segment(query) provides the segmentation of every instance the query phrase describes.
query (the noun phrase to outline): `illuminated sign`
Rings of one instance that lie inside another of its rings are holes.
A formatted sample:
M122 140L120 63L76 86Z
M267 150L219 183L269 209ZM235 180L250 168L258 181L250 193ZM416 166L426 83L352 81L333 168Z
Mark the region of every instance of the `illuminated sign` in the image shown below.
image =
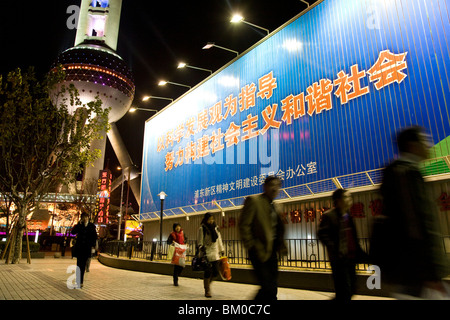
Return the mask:
M137 235L142 235L142 224L135 220L126 220L125 225L125 234L130 235L128 234Z
M108 170L101 170L98 181L98 188L96 204L96 208L97 222L100 224L107 224L109 219L109 215L110 197L111 189L112 175L111 171L107 169Z
M164 190L168 195L163 205L167 216L215 209L214 202L223 208L228 204L241 205L245 196L262 192L261 184L268 175L276 175L283 180L283 186L289 195L282 192L280 196L293 197L335 190L338 186L332 180L340 176L342 187L352 188L381 182L381 168L398 155L393 138L395 133L406 126L422 125L430 132L434 144L432 158L450 155L450 81L445 72L450 64L450 51L447 36L450 32L449 14L444 0L431 3L424 0L410 0L406 6L402 0L381 1L325 0L304 13L180 98L146 122L144 142L140 214L142 219L159 217L160 203L158 193ZM291 219L314 219L314 214L294 213ZM354 206L354 214L362 215L361 206Z

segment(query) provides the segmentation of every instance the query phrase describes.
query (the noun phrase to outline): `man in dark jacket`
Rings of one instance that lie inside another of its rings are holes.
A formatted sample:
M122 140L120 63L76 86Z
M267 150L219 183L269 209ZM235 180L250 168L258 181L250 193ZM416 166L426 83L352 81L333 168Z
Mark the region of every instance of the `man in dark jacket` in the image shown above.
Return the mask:
M264 183L264 193L259 195L247 197L240 218L239 224L241 237L247 250L257 278L261 288L254 300L277 300L277 295L278 263L277 253L286 254L287 250L284 238L285 228L281 218L281 211L273 202L279 192L281 185L280 179L274 176L268 176Z
M80 277L77 276L77 284L81 288L83 287L84 273L85 273L87 261L92 255L95 251L95 249L97 238L97 234L95 225L89 221L89 215L84 212L81 215L81 219L79 223L72 228L71 234L77 235L74 251L77 258L77 266L79 269Z
M332 270L336 296L336 300L351 300L352 295L354 294L356 278L355 268L357 261L363 260L366 256L358 243L356 229L351 216L348 211L352 205L351 193L344 189L338 189L334 191L332 198L334 204L334 208L324 213L318 231L318 236L321 242L326 246Z
M380 266L382 278L390 285L393 295L398 297L421 296L423 288L430 288L440 291L445 292L441 279L448 274L448 266L445 260L444 251L437 221L437 213L436 206L425 183L419 168L420 161L428 159L429 138L421 127L412 127L402 130L397 136L397 143L400 154L399 158L385 168L381 190L383 200L382 231L374 229L374 233L378 231L374 236L371 246L374 252L373 257L373 262Z

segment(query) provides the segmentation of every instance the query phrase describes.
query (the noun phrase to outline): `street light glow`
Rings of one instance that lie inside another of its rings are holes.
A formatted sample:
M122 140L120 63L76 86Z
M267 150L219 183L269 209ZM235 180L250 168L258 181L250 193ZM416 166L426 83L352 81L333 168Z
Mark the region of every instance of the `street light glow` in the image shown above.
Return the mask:
M213 47L215 45L214 42L209 42L201 49L209 49Z
M157 84L160 86L165 86L166 84L170 84L180 86L186 87L190 89L191 87L187 85L182 84L169 81L162 80Z
M133 107L131 108L130 108L129 112L131 113L136 111L139 110L146 111L157 112L159 111L154 109L140 108Z
M180 62L177 67L178 69L183 68L189 68L205 71L210 73L211 74L212 74L212 70L199 67L192 66L187 64L188 63Z
M174 100L171 98L170 98L155 96L143 96L145 97L141 100L143 101L147 101L151 99L160 99L172 101ZM161 82L170 83L167 81L163 81ZM165 84L161 84L159 85L163 85Z
M239 53L237 51L233 50L217 45L213 42L209 42L201 49L211 49L209 48L215 47L232 52L236 54L238 57Z
M161 191L158 195L160 198L160 200L164 200L167 195L164 191Z
M231 20L229 21L233 23L238 23L242 21L243 20L245 19L239 14L234 14Z
M242 22L249 25L260 29L265 31L267 34L267 36L270 32L268 29L261 27L257 25L244 20L244 16L243 18L240 14L235 14L230 21L232 23L238 23Z

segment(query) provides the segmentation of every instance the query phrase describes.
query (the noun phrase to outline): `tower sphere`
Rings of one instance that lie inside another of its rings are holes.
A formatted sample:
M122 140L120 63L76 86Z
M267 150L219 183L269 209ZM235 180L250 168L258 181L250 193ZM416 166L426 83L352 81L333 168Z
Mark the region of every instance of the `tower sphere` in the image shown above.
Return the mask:
M52 67L54 68L61 63L66 73L66 79L61 84L67 85L72 84L78 89L80 95L80 99L83 104L94 100L98 96L102 101L102 108L111 108L109 115L109 122L116 122L122 118L129 109L133 100L135 91L135 87L131 71L119 55L105 46L84 43L80 45L70 48L60 54ZM76 110L68 110L73 113Z

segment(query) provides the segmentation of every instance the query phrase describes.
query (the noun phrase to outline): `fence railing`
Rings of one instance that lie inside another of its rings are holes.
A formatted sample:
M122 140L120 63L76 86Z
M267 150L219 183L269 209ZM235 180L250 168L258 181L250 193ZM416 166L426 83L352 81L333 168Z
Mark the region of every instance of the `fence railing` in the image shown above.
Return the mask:
M279 262L280 266L287 267L317 269L331 269L325 247L320 242L318 239L291 239L286 240L288 252ZM105 244L104 252L112 256L132 259L163 260L167 260L168 245L164 240L162 243L158 241L145 241L138 243L135 242L111 241ZM241 240L224 240L223 242L226 255L230 264L241 265L251 265L248 254ZM196 240L187 240L188 248L186 252L186 262L191 262L196 253ZM363 249L367 252L368 244L368 239L359 239L360 243ZM367 265L360 265L359 268L367 269Z
M279 266L284 267L316 269L329 270L331 269L326 248L318 239L286 239L288 253L279 262ZM168 245L165 240L162 243L158 241L127 242L119 241L109 241L104 245L103 252L119 258L124 257L130 259L163 260L167 260ZM241 240L223 240L226 255L230 264L241 265L251 265L248 254ZM188 248L186 252L186 262L191 262L196 253L196 240L187 240ZM367 253L369 250L369 238L362 238L358 240L362 249ZM450 254L450 236L443 236L444 253ZM368 264L358 264L356 270L367 270Z

